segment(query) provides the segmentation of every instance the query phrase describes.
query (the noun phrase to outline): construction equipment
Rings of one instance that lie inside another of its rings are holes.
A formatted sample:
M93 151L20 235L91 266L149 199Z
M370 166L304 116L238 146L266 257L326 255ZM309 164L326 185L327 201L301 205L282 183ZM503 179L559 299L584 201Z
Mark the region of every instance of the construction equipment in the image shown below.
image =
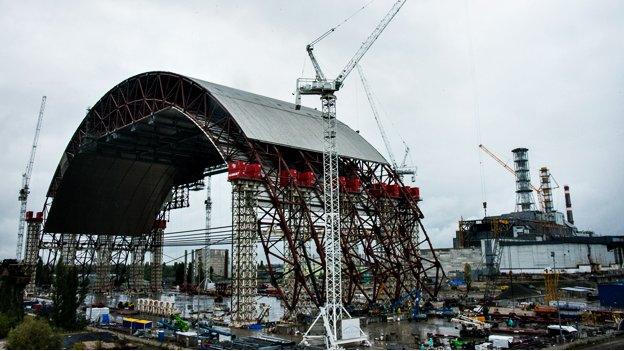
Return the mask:
M451 319L451 322L459 324L466 330L488 330L491 328L491 324L481 321L475 318L469 317L464 315L460 315Z
M401 164L399 166L397 163L384 127L383 126L375 101L374 95L364 74L362 67L358 63L357 69L374 117L376 122L394 170L402 179L404 175L410 175L412 182L415 182L417 168L414 166L407 166L407 159L409 155L410 149L405 140L401 138L404 148L404 153Z
M297 79L295 97L295 109L301 109L301 95L317 95L321 96L324 138L323 161L323 193L325 232L324 243L324 250L326 263L325 286L326 300L318 315L303 337L302 344L309 344L308 340L315 337L309 333L321 317L325 331L325 336L317 336L325 339L325 347L333 349L338 348L340 344L360 341L367 342L369 337L359 328L360 337L356 338L344 339L338 334L339 322L343 323L343 313L349 316L342 304L341 263L340 226L338 158L336 147L336 98L335 94L342 86L344 81L401 8L407 0L399 0L392 7L336 78L332 80L327 79L313 53L314 45L335 31L336 27L331 29L307 45L306 49L316 73L315 79L303 78ZM359 323L359 320L351 320L346 323Z
M27 205L27 201L30 190L29 189L29 185L32 173L38 141L41 129L43 116L47 97L43 95L36 126L34 138L28 163L27 164L26 169L22 176L22 186L19 192L18 200L20 201L20 209L18 223L17 251L16 258L18 262L22 260L23 240L25 228L25 217Z
M492 245L485 248L486 273L488 277L484 293L482 310L484 315L487 317L489 310L489 306L493 303L495 290L495 286L497 282L496 278L499 274L502 251L502 247L500 243L500 233L508 228L510 221L496 218L491 221L491 241L486 241L486 245ZM507 227L500 228L505 225Z
M558 301L559 299L558 293L559 277L559 273L553 269L545 271L544 277L546 294L545 295L544 300L546 303L550 303L550 301Z
M479 144L479 148L505 168L505 169L511 173L515 176L516 174L515 170L506 164L502 159L487 148L483 144ZM543 213L545 210L544 198L543 193L541 187L539 188L531 184L531 188L536 192L538 198L538 202L540 209ZM558 184L555 180L557 187L550 189L551 190L558 188Z
M414 289L397 299L391 304L391 308L392 312L396 312L403 306L407 305L411 307L411 311L410 318L413 320L420 320L428 318L425 314L421 314L420 310L421 292L419 289Z

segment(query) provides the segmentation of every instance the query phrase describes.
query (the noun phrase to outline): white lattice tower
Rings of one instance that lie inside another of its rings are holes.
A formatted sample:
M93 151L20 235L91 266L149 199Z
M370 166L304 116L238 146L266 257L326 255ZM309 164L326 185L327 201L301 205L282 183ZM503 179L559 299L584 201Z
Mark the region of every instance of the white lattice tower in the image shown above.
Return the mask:
M153 237L151 251L151 268L150 287L150 291L156 300L160 297L159 295L162 291L162 272L163 250L164 232L165 228L164 225L156 227L153 232ZM158 223L163 223L165 222L159 219Z
M138 293L142 293L145 289L144 282L144 268L145 246L145 237L141 235L139 236L135 236L131 238L131 245L132 249L131 256L130 279L129 285L132 292Z
M111 250L112 240L112 236L108 235L98 235L96 246L97 248L96 252L95 273L96 275L94 289L96 303L106 303L106 297L111 287L110 281L111 261L112 255Z
M232 180L232 222L233 228L232 259L232 294L231 305L233 326L242 326L254 323L256 316L257 277L256 254L257 228L257 205L258 183L253 181L241 180Z
M38 246L42 223L42 217L38 216L34 218L26 219L27 226L26 233L26 242L25 253L23 263L27 268L30 275L30 279L25 291L27 295L32 296L35 294L35 288L36 268L38 257Z

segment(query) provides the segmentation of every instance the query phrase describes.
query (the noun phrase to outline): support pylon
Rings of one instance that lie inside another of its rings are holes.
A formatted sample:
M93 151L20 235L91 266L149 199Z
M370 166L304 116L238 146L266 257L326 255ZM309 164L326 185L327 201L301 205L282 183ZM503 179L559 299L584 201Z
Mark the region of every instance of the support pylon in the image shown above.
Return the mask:
M152 245L151 250L151 268L150 291L155 299L159 299L162 291L162 269L163 251L164 231L166 227L166 220L155 220Z
M257 277L256 255L257 225L257 204L258 182L243 180L232 180L232 217L233 229L232 258L233 262L232 279L232 325L238 327L254 323L256 315Z
M131 244L132 250L131 255L131 259L130 276L129 285L131 292L140 294L144 292L144 273L145 241L145 237L141 235L142 236L136 236L131 238Z
M30 211L26 213L25 220L27 225L25 254L23 264L25 265L30 276L30 280L25 289L26 295L31 296L35 295L36 285L35 286L36 272L36 268L38 257L38 245L43 219L43 213L38 211L35 215Z
M95 296L95 304L105 304L107 296L111 288L110 278L111 264L112 253L111 255L112 236L106 235L99 235L97 239L96 250L95 274L96 274L94 290Z

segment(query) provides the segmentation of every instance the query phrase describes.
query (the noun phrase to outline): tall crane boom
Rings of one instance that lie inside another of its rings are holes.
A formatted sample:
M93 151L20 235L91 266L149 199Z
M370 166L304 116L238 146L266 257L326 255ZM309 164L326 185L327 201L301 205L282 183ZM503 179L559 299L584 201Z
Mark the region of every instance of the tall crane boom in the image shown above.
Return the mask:
M336 148L336 97L334 93L338 91L346 78L394 17L406 0L399 0L393 6L336 78L330 81L326 78L313 52L314 45L334 31L336 27L331 29L306 46L307 51L316 72L316 79L302 78L297 79L295 97L295 109L301 109L301 95L320 95L322 104L323 136L323 195L325 231L324 243L325 265L325 302L318 315L304 335L302 343L307 344L309 339L320 337L324 339L327 348L335 349L339 348L341 344L349 342L368 342L368 336L359 328L359 337L346 340L342 339L339 332L339 324L343 318L343 314L350 316L342 304L342 258L340 234L341 233L340 212L339 175L338 171L339 159ZM311 335L312 330L319 320L322 320L325 331L323 336Z
M330 94L339 90L345 80L361 59L395 16L407 0L398 0L388 12L382 20L360 47L356 53L347 64L336 78L332 80L328 80L322 70L314 54L314 45L332 33L336 28L332 28L306 46L306 50L314 67L316 75L316 79L302 78L297 79L297 83L295 93L295 100L296 110L300 109L301 105L300 100L302 95L317 95Z
M363 86L372 111L374 117L381 135L382 139L388 153L392 165L395 170L398 166L391 148L390 143L385 130L381 121L371 89L360 65L357 65L357 70L361 80Z
M340 87L346 78L359 62L375 41L385 29L405 3L407 0L398 0L393 6L382 20L369 36L356 53L343 69L336 79L337 86Z
M32 173L42 123L47 97L43 96L42 98L33 141L30 156L25 171L22 176L22 187L19 192L18 199L20 202L20 211L18 221L17 252L16 257L18 261L21 261L22 255L23 240L25 228L25 217L29 192L29 185Z
M381 121L381 117L378 111L373 92L366 78L361 65L357 65L357 69L374 117L381 135L393 168L398 175L402 177L405 175L411 175L412 181L415 181L416 171L416 167L407 165L407 160L410 150L410 149L406 142L402 139L401 140L404 146L404 152L401 164L398 164L391 147L388 137Z

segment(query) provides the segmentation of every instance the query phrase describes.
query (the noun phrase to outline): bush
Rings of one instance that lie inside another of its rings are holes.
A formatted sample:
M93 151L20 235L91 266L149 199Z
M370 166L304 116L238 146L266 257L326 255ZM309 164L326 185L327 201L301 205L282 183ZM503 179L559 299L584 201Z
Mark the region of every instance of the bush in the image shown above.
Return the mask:
M15 328L9 332L6 345L8 349L60 349L62 346L62 340L60 336L52 330L51 326L46 322L39 319L27 318Z
M74 344L73 347L74 350L86 350L86 345L82 342L78 342Z
M0 314L0 338L6 338L12 328L16 326L19 322L16 318L9 317L7 314L1 313Z

